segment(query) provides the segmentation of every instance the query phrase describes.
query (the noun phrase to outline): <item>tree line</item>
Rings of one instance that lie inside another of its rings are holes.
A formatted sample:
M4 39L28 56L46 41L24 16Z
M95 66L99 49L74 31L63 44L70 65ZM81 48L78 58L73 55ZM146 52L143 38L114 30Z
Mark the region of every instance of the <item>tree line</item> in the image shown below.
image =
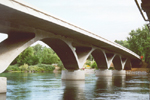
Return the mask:
M46 45L44 48L42 45L38 44L37 45L29 47L23 51L23 52L19 54L17 58L13 61L11 65L17 64L20 65L26 64L30 65L43 64L55 64L61 62L61 61L57 55L51 48L47 48Z
M139 28L135 30L131 30L130 34L129 32L129 37L127 37L127 40L115 40L115 42L131 50L137 54L144 57L143 58L142 60L149 64L150 66L150 52L149 54L150 50L150 33L148 28L147 25L145 25L141 28Z

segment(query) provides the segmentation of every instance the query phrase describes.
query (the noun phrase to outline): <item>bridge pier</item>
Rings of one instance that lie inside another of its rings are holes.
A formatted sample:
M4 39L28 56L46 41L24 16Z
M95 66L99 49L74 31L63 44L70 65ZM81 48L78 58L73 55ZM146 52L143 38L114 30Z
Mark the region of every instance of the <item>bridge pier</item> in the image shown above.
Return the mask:
M62 70L61 79L64 80L85 80L85 74L84 70Z
M7 78L5 77L0 77L0 94L8 92L7 91ZM1 99L0 98L0 100L1 100Z
M126 75L126 70L112 70L112 75L118 76L122 75Z
M100 70L96 70L95 73L96 76L112 76L112 70L104 69L98 69Z
M2 93L4 94L0 94L0 100L6 100L6 93Z

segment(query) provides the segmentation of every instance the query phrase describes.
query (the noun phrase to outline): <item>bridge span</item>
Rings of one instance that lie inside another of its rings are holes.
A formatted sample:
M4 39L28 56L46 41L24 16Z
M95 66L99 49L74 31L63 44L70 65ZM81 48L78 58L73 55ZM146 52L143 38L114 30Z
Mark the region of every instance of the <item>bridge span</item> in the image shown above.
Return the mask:
M128 49L116 43L112 42L97 35L67 22L53 16L33 7L25 3L18 0L0 0L0 32L3 33L8 34L8 38L2 42L0 44L0 73L2 73L17 56L24 50L32 44L40 40L47 44L48 45L55 51L62 61L64 65L64 66L67 70L63 72L63 74L68 73L70 74L62 75L62 79L70 79L65 77L70 76L72 80L73 76L74 77L72 73L73 73L77 74L79 70L78 69L82 68L88 57L91 53L97 64L99 69L103 71L103 74L106 74L105 70L109 69L111 63L113 62L115 69L118 70L130 69L133 66L134 62L140 61L140 57L136 54ZM84 79L84 75L80 75L78 78ZM99 72L96 73L100 74Z

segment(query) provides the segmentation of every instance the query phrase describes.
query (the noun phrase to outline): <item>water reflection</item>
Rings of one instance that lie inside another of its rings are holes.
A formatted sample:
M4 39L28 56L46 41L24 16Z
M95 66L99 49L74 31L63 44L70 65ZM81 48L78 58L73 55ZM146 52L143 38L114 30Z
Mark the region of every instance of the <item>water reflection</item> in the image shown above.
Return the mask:
M6 100L6 94L0 94L0 100Z
M99 77L95 77L95 75L94 74L90 74L86 75L86 77L85 81L62 81L61 78L61 74L57 73L58 74L50 73L4 73L0 75L7 78L7 84L8 82L7 91L7 98L5 93L5 95L0 94L0 100L149 100L149 85L148 76L125 76Z
M112 76L113 80L113 85L117 87L125 87L126 76L124 75L122 76Z
M95 92L98 93L110 92L114 91L113 90L112 84L113 85L112 81L112 77L99 77L97 80L95 87Z
M62 86L66 87L64 88L64 92L63 95L62 100L85 100L84 88L85 86L85 81L62 81Z
M125 76L114 76L110 77L104 76L106 77L102 76L104 77L98 77L97 81L96 81L94 93L94 98L101 99L119 99L117 98L121 95L119 93L119 96L117 91L120 91L121 93L120 89L121 91L121 88L125 87L125 78L126 80Z

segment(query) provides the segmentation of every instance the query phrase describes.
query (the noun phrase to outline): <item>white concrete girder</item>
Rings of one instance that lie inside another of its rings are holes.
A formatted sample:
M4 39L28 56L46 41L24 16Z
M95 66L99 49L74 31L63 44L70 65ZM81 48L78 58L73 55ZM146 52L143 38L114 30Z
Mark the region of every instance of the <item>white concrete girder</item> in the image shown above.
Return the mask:
M127 58L122 58L121 62L122 64L122 70L123 70L127 61Z
M110 68L110 64L111 65L113 60L116 55L117 54L107 53L104 52L106 56L108 65L108 70Z
M90 47L76 47L76 53L78 57L79 64L79 68L82 68L87 59L93 51L94 49Z

